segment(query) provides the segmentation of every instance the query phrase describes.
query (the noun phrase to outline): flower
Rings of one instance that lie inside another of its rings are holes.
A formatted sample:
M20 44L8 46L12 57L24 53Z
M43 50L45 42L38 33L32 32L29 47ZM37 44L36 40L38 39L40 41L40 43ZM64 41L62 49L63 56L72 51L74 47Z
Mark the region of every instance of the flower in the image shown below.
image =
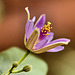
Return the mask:
M70 39L64 38L57 39L52 41L54 33L52 32L51 31L52 27L50 25L52 24L49 22L47 22L47 25L43 23L45 23L45 14L42 14L35 24L34 24L36 17L34 16L31 20L30 17L30 13L27 6L26 8L25 8L25 9L28 15L28 20L25 26L25 31L26 35L25 33L24 43L27 49L28 49L32 52L38 54L46 52L56 52L60 51L64 49L64 46L60 46L63 45L67 45L70 41Z

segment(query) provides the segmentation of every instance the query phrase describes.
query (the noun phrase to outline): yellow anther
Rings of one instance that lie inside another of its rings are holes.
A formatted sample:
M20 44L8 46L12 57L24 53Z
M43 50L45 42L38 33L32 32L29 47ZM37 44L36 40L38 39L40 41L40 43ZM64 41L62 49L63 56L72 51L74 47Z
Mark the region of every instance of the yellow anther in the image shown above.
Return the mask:
M50 29L50 27L47 28Z
M47 24L43 25L46 26L46 25Z
M50 26L49 23L48 26Z
M44 33L43 35L45 35Z
M43 33L43 30L42 31Z
M44 32L46 32L45 30Z
M42 29L41 32L43 32L43 35L49 35L50 29L52 29L52 27L50 27L50 24L52 23L48 22L47 21L47 26L46 24L40 29Z
M52 30L52 27L51 28Z
M50 25L52 23L48 22L46 22Z
M43 28L42 30L44 30Z
M50 30L49 31L50 33Z

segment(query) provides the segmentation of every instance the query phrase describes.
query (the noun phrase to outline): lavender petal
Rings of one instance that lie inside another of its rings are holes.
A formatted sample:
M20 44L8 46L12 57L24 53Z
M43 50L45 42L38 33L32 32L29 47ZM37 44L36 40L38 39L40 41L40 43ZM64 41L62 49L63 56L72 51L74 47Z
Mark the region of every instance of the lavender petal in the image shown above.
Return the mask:
M62 38L54 40L47 44L45 46L49 45L60 42L61 43L62 42L66 44L68 44L70 41L70 39L65 38Z
M64 46L60 46L56 47L47 51L48 52L58 52L63 50L64 48Z
M62 39L58 39L51 42L45 45L43 45L45 46L39 49L34 51L34 53L41 54L39 53L43 53L49 50L62 45L67 45L70 41L71 40L64 38L60 38Z
M34 30L33 25L34 27L34 22L32 20L28 20L28 22L26 24L25 28L26 38L28 39L30 35L33 31Z
M41 26L42 28L45 22L45 14L44 14L42 15L41 15L39 19L37 21L35 25L35 27L41 28Z
M50 32L49 34L51 34L47 36L47 34L45 38L35 45L36 49L40 49L41 48L46 44L50 42L53 38L54 33Z

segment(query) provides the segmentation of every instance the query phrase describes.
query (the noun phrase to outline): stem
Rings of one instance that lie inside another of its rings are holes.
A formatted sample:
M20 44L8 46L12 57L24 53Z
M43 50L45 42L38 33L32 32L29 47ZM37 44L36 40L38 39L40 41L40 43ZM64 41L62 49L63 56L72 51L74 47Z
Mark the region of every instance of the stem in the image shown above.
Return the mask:
M8 73L5 75L10 75L8 74L12 73L12 71L14 67L12 66Z
M0 74L3 75L7 72L10 70L8 70Z
M24 70L20 70L18 71L14 71L11 73L19 73L23 71Z
M30 52L28 49L27 52L25 52L24 56L18 61L18 65L19 64L27 57ZM12 66L8 73L5 75L10 75L8 74L12 73L12 71L17 67L14 67Z
M18 62L19 65L26 57L27 57L30 52L28 49L27 51L24 55Z

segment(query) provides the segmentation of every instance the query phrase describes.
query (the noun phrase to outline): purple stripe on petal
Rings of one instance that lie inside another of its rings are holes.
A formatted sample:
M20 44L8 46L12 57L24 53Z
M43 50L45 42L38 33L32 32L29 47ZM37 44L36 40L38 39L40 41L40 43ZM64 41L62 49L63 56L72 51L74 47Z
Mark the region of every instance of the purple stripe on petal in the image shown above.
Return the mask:
M39 19L37 21L35 25L35 27L41 28L41 26L42 28L45 22L45 14L44 14L42 15L41 15Z
M40 40L42 40L47 37L49 39L47 43L49 43L53 38L54 33L53 32L49 32L49 35L42 35L44 34L40 31L39 41Z
M36 49L40 49L41 48L46 44L50 42L53 38L54 33L50 32L49 34L51 35L46 35L44 39L39 42L39 43L35 45Z
M34 29L33 26L34 26L34 22L30 20L28 20L28 22L26 24L25 28L26 38L28 39L30 35Z
M47 35L43 35L43 34L40 29L40 33L39 40L43 40L46 36Z
M64 46L59 46L57 47L56 47L47 51L48 52L58 52L64 49Z

